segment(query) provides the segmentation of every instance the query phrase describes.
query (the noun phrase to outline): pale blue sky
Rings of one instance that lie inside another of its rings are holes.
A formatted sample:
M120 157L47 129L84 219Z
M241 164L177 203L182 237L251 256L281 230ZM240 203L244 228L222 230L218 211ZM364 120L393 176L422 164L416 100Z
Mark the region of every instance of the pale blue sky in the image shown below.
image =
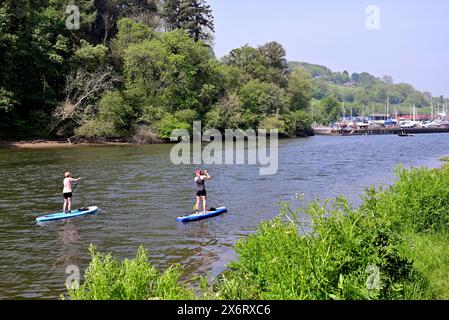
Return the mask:
M423 91L429 91L433 94L449 96L449 0L408 1L398 0L370 1L342 0L338 1L326 0L306 1L294 0L207 0L214 12L215 20L215 53L220 58L231 50L247 43L254 46L270 41L278 41L286 48L288 60L303 61L324 65L335 71L361 72L366 71L378 76L391 75L396 83L406 82ZM367 13L366 8L370 5L377 5L380 10L380 30L370 31L366 28Z

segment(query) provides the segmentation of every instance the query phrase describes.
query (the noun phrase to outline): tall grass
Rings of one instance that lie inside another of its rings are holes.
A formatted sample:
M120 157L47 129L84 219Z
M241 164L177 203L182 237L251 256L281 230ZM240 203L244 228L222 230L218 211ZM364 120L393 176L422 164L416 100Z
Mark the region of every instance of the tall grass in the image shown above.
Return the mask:
M91 244L90 251L92 260L85 274L85 278L83 284L77 289L69 290L69 297L74 300L142 300L155 299L166 300L191 299L195 298L193 291L179 281L181 274L180 266L174 266L167 269L164 273L160 273L156 268L149 263L147 251L142 247L138 250L137 256L133 259L120 262L110 254L105 255L98 253L96 249Z
M141 248L135 259L118 262L109 255L100 255L91 247L92 260L81 288L70 292L71 299L241 299L263 299L338 300L343 299L358 300L381 299L449 299L449 166L439 169L397 169L398 182L388 189L371 188L365 191L363 205L354 209L344 198L338 198L329 203L312 202L304 209L292 210L287 204L281 205L281 214L273 220L261 223L255 234L245 237L236 243L238 259L230 264L228 270L208 284L203 277L195 290L180 282L181 270L176 267L170 268L164 273L158 272L148 261L145 251Z

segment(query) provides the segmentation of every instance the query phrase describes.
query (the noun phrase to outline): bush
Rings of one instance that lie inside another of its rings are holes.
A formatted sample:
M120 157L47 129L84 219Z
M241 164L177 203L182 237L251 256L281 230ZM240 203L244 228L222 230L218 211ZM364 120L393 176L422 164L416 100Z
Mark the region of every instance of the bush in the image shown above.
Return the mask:
M259 125L259 129L264 129L268 132L271 130L278 130L280 136L288 136L285 122L281 120L276 116L270 116L265 118L264 118Z
M332 204L330 211L316 203L311 204L306 211L311 221L298 220L298 212L293 212L287 207L282 208L284 216L262 224L255 235L250 236L237 243L236 250L240 259L230 265L232 272L227 274L226 279L219 281L219 292L223 293L227 299L290 299L311 300L346 299L400 299L415 298L419 292L424 290L425 283L418 272L414 269L411 261L400 255L402 239L384 227L385 217L361 215L359 211L349 207L345 200L340 199ZM379 284L372 287L367 286L372 271L376 277L376 270L380 270L378 276ZM311 229L305 229L309 224Z
M166 115L159 121L153 126L156 128L158 135L161 139L170 139L172 132L177 129L182 129L186 130L189 132L193 131L192 130L192 124L190 124L186 122L181 121L173 115L169 114Z
M331 202L313 202L304 209L291 210L285 203L281 208L281 215L273 220L261 223L256 233L240 240L236 243L237 260L229 265L229 269L217 278L209 287L203 278L197 296L179 282L179 268L171 268L164 274L158 273L148 262L141 249L135 261L120 264L109 256L98 256L91 247L93 260L87 272L85 281L79 290L71 291L70 296L74 299L145 299L152 297L167 299L194 298L251 300L255 299L284 300L290 299L307 300L329 300L333 299L362 300L380 299L384 300L447 299L447 289L449 285L449 260L447 255L449 236L447 229L449 218L449 165L442 169L426 169L398 170L399 180L395 185L385 190L372 188L367 189L363 204L358 208L353 208L344 198L338 198Z
M82 125L78 128L75 129L75 133L77 136L92 139L116 138L120 137L123 134L115 128L114 124L110 122L106 122L98 120L88 120Z
M205 125L206 128L211 128L223 131L227 129L237 129L244 125L242 111L242 105L237 95L235 94L231 94L224 98L215 105L213 107L211 111L206 114L205 119L206 124Z
M301 110L297 110L297 111L284 115L282 119L283 119L285 123L286 131L287 135L292 137L303 136L309 136L314 134L311 125L312 120L309 114L305 111Z
M278 113L287 111L288 109L287 97L284 90L275 84L271 83L261 82L258 80L252 80L242 86L239 92L239 97L244 108L252 112L257 114L272 115Z
M373 190L368 196L363 206L364 210L374 212L372 211L388 212L391 221L398 230L406 230L414 232L423 232L434 231L438 232L448 230L449 224L449 167L442 169L435 170L424 168L407 170L400 168L397 170L398 180L387 192L382 192Z
M124 130L124 131L128 130L131 126L132 121L135 117L135 114L133 110L125 101L120 92L116 91L107 91L103 96L99 103L99 114L98 116L100 121L105 122L112 123L118 131Z
M72 300L146 300L151 299L176 300L193 299L195 295L192 290L180 283L179 279L181 275L180 268L176 266L171 267L162 274L153 266L149 262L146 250L142 247L139 248L137 255L134 259L120 262L115 258L110 255L103 255L97 252L94 246L91 245L90 250L92 260L85 274L84 283L77 289L69 290L69 295Z

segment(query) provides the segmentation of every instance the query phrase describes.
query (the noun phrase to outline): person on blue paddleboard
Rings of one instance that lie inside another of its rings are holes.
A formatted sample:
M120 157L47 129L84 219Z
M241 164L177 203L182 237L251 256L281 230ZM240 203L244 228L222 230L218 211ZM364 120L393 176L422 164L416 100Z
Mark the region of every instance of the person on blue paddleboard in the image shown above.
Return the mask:
M208 213L207 202L207 194L205 186L205 181L208 180L212 179L207 170L196 170L195 172L195 176L194 181L196 185L196 203L194 207L194 209L198 214L199 212L199 206L202 199L203 202L203 207L204 213Z
M64 198L63 213L71 213L72 200L74 187L73 183L78 183L81 179L82 178L75 179L73 178L71 173L69 172L65 172L64 177L65 177L63 181L63 196Z

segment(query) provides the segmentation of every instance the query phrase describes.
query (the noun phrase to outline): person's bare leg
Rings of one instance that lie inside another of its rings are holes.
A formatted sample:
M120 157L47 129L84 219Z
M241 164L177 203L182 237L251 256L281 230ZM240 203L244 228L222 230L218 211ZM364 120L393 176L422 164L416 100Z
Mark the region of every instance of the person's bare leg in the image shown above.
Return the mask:
M205 196L202 197L203 203L204 214L205 212L206 214L208 210L207 209L207 197Z
M72 198L68 198L68 212L71 212L72 200Z
M63 209L63 213L66 213L67 211L68 202L67 199L64 199Z
M201 199L201 197L197 196L196 199L195 210L198 211L199 211L199 207Z

